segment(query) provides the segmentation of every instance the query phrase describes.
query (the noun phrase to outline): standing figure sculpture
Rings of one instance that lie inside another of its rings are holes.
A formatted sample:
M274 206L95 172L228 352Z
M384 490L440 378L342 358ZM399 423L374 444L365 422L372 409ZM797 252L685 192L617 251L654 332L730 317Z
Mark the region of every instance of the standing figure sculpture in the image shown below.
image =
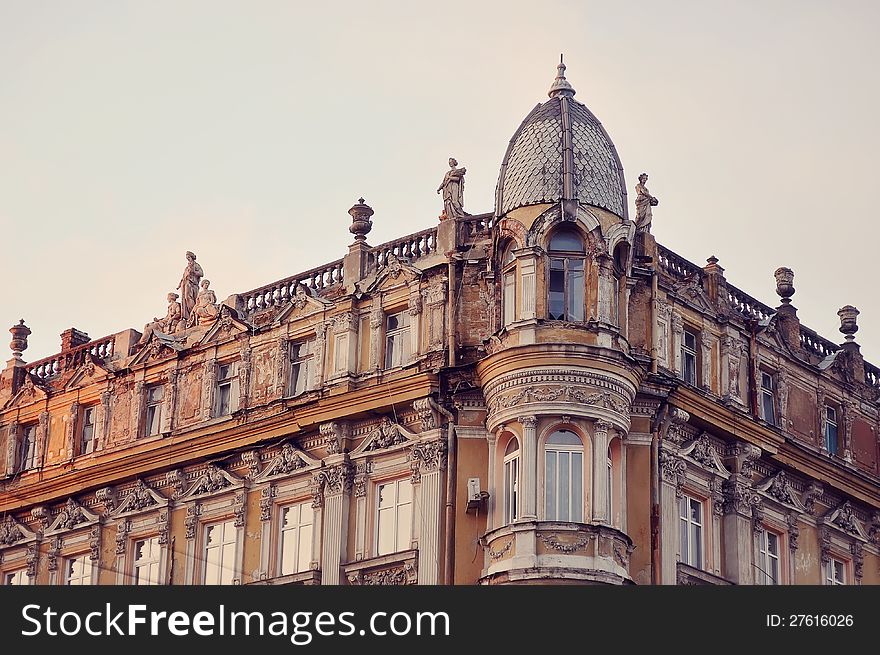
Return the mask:
M642 173L639 177L639 183L635 186L636 194L635 204L636 206L636 229L640 232L650 232L650 228L652 219L652 207L656 206L660 203L657 198L652 196L645 185L648 179L647 173Z
M143 333L137 345L141 346L147 343L152 335L156 332L168 335L177 332L179 328L183 328L181 304L177 300L179 296L172 292L167 294L168 306L166 316L161 319L154 317L153 321L145 325Z
M463 208L463 197L465 168L457 168L458 163L453 157L448 160L450 168L446 173L440 186L437 190L438 195L442 192L444 207L444 212L445 217L450 219L461 218L468 215Z
M210 283L209 279L201 279L201 289L199 293L194 307L187 323L188 326L197 325L204 325L212 323L219 316L219 309L214 291L209 289Z
M195 306L199 289L199 283L204 274L202 267L196 261L196 255L188 250L186 256L188 262L178 287L181 293L182 317L184 321L188 320Z

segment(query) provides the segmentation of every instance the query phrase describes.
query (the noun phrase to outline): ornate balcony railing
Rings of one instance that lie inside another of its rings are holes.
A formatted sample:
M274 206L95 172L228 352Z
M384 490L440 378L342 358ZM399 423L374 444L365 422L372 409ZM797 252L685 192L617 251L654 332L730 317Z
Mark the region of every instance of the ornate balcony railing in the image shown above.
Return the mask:
M373 247L368 256L367 273L371 272L386 265L390 255L412 262L428 255L435 253L437 249L437 228L434 227Z
M804 350L818 356L821 360L839 350L839 346L828 340L820 336L811 329L801 326L800 331L800 342L801 346Z
M26 368L27 372L42 380L50 379L66 371L74 369L83 364L90 355L102 361L108 359L114 354L115 340L115 334L102 338L93 340L75 347L67 351L29 363Z
M658 264L661 270L671 277L682 278L701 273L703 269L670 250L657 244Z
M266 308L283 304L292 298L295 293L297 284L301 283L307 287L317 292L342 282L343 276L343 259L335 261L261 287L239 294L239 308L247 314L251 314Z
M765 320L774 314L775 310L728 283L725 286L727 294L727 299L731 307L745 317L750 319Z

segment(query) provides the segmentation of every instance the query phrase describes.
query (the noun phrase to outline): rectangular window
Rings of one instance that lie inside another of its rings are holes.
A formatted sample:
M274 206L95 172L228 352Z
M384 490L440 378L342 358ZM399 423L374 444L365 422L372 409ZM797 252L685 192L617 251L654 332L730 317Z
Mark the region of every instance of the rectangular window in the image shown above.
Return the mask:
M825 406L825 431L824 438L825 448L829 454L834 455L838 454L839 443L838 438L838 429L837 412L835 408L830 406Z
M503 325L509 325L515 321L516 303L516 268L503 274L503 296L502 300L503 308Z
M825 581L827 585L843 585L847 584L846 579L846 563L843 561L833 557L825 564Z
M231 585L235 576L236 530L233 520L226 521L226 522L205 526L204 565L203 584L210 585Z
M503 465L504 473L504 524L512 524L517 518L518 467L519 463L518 450L512 456L506 457Z
M21 447L20 470L23 471L34 469L37 465L36 456L37 424L30 424L23 427Z
M409 360L410 354L410 338L409 331L410 327L409 316L407 312L401 312L387 316L386 323L386 338L385 369L401 366Z
M9 586L25 586L30 584L30 580L26 570L27 569L21 569L5 573L3 577L3 584Z
M134 548L134 559L133 584L141 586L154 585L160 584L160 563L161 549L158 536L135 541Z
M64 584L74 586L91 585L92 569L93 563L86 553L78 556L65 559L64 580Z
M548 301L549 301L549 317L552 319L572 321L584 321L584 262L581 258L571 258L551 258Z
M575 447L567 449L562 446L545 447L545 520L583 522L583 448Z
M704 549L703 538L703 506L701 501L685 495L680 498L680 540L681 562L702 570Z
M312 372L313 360L313 341L304 341L306 342L291 343L289 352L291 365L289 380L289 396L296 396L301 394L308 390Z
M764 420L771 425L776 425L775 412L775 402L774 383L773 376L765 372L761 372L761 402Z
M162 409L162 405L164 394L164 387L161 385L147 387L146 394L146 407L144 436L150 436L157 435L161 432Z
M688 384L697 386L697 334L686 328L683 333L681 351L682 379Z
M779 545L780 539L778 534L765 530L760 530L758 534L759 546L759 557L756 583L761 584L776 585L780 584L780 564Z
M219 364L217 374L216 399L216 409L215 416L225 416L231 414L235 409L234 405L235 401L233 392L237 374L235 363Z
M314 511L309 502L298 504L281 508L280 545L280 575L286 575L302 572L309 570L312 558L312 546Z
M79 454L83 455L93 452L95 447L95 426L96 408L93 406L83 408L81 415L80 437L79 446Z
M377 485L377 515L376 531L377 556L406 550L411 547L412 521L412 487L411 482L408 478Z

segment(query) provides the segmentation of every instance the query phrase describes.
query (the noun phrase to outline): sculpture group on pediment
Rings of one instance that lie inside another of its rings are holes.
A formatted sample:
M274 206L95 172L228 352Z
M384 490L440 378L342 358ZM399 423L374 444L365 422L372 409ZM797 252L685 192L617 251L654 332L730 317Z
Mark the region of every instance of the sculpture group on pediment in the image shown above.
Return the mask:
M143 333L140 339L137 343L137 346L142 346L146 344L154 334L172 335L181 331L184 326L181 304L178 300L178 294L172 292L167 294L168 307L165 317L161 318L154 317L153 321L145 325Z
M210 284L210 280L204 279L201 282L201 288L196 299L195 304L187 322L187 328L196 325L202 326L213 323L218 317L220 312L215 293L209 288Z
M402 434L398 425L394 423L387 417L383 417L379 426L368 436L369 442L365 450L374 450L387 448L407 441L406 436Z

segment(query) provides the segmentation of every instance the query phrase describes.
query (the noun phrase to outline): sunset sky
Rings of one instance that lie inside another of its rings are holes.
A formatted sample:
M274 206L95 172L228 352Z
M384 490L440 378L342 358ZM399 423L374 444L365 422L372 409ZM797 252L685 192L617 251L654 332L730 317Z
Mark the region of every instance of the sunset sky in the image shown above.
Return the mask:
M880 365L880 306L872 263L878 248L877 154L880 150L879 2L790 0L700 1L388 2L172 1L0 1L0 331L24 318L33 332L25 359L30 361L58 352L62 330L74 326L98 338L164 315L166 293L174 290L192 249L220 299L344 256L350 241L348 208L362 195L376 212L369 243L376 244L435 225L443 203L436 191L452 155L466 168L465 209L473 214L492 210L498 170L509 138L534 105L545 100L563 51L569 80L612 137L623 162L631 203L639 172L648 171L650 192L660 199L651 228L659 242L699 265L714 254L733 284L768 304L778 306L773 271L783 265L796 271L794 303L803 322L834 342L842 342L836 310L848 303L860 308L858 340L867 359Z

